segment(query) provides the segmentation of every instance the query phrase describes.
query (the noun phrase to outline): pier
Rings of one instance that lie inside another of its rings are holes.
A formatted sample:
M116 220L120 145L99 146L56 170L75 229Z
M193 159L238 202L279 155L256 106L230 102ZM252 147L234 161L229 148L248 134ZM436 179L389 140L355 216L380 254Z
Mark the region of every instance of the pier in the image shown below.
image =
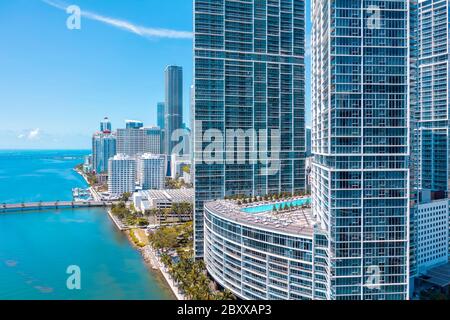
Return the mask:
M85 208L108 207L112 205L112 202L90 201L53 201L49 202L36 202L30 203L8 204L0 204L0 213L22 212L25 211L36 211L52 209L66 209Z

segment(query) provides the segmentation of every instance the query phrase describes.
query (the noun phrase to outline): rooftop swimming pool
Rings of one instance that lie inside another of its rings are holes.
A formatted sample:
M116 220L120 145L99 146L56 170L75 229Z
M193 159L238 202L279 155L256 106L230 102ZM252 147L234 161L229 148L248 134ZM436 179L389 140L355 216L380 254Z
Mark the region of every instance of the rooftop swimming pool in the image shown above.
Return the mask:
M257 214L257 213L261 213L271 211L273 210L274 206L278 209L280 209L282 205L283 206L289 205L300 206L307 205L311 204L311 198L301 198L303 199L298 199L293 201L279 202L281 203L271 204L261 205L242 209L243 212Z

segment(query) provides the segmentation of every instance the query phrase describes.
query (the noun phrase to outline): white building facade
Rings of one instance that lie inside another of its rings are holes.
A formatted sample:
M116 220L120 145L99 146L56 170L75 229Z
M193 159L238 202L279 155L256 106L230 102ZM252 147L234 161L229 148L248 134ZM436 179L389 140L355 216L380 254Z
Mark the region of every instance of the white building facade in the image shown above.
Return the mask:
M312 194L314 215L319 221L329 238L330 293L332 300L409 300L409 191L409 51L409 0L395 1L364 1L360 0L340 1L313 0L312 66L312 152L314 157L312 168Z
M111 196L120 196L126 193L134 193L136 186L136 162L135 158L123 154L119 154L109 159L108 173L109 177L108 182L108 190Z
M448 199L436 201L418 205L416 211L416 223L417 227L416 242L416 249L417 269L419 274L425 273L428 269L448 262L448 255L449 245L448 238L449 234L448 221L449 217L448 208Z
M144 154L144 155L138 157L137 162L137 177L139 185L141 186L143 190L159 190L164 189L165 183L166 163L167 163L165 155Z

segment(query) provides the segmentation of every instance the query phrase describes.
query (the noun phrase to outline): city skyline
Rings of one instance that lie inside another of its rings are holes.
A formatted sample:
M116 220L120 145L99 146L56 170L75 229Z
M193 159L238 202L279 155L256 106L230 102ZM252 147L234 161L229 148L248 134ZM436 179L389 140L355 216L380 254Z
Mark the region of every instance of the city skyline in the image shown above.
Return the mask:
M0 217L7 222L13 214L25 222L28 216L67 215L93 209L126 238L150 269L158 271L177 300L450 300L450 107L450 36L450 0L173 0L163 3L145 0L126 5L104 0L30 0L24 12L17 6L28 0L18 0L14 3L0 3L0 33L6 48L0 51L0 111L0 177L2 190ZM85 250L66 248L74 261L69 266L53 265L69 279L36 284L50 272L34 262L32 279L25 279L25 260L15 256L15 242L3 241L7 250L0 263L14 282L0 289L0 298L36 296L36 289L50 299L66 295L76 299L76 290L85 290L98 279L84 284L86 263L80 258ZM50 246L64 244L73 232L41 233L33 239L49 238ZM30 260L41 259L47 247L35 247L22 244ZM33 232L12 226L2 231L23 234L24 241ZM99 254L88 259L101 266L107 265ZM84 220L77 219L78 231L83 229ZM93 300L112 293L94 293ZM54 221L44 220L42 230Z
M119 27L116 22L128 22L130 27L143 26L147 28L172 30L190 33L192 28L192 2L183 0L174 0L166 3L136 2L132 5L120 2L79 0L66 2L54 1L65 6L76 4L82 9L104 18L116 19L107 22L81 17L81 30L70 30L65 26L69 15L63 10L41 0L11 2L1 1L0 6L0 37L11 45L3 47L0 57L0 86L4 89L0 102L0 109L9 111L3 113L0 132L0 149L88 149L92 129L97 127L98 120L108 116L115 127L120 126L125 119L139 119L150 125L157 125L156 110L158 102L164 101L164 71L167 65L176 64L184 67L186 79L183 85L185 92L189 92L192 75L192 41L188 38L172 38L164 34L156 36L140 35ZM184 95L185 114L189 114L189 95Z
M149 126L157 124L157 104L164 101L164 70L169 65L179 65L183 67L183 105L184 123L190 124L190 99L189 95L193 74L192 40L188 36L192 31L192 1L174 0L169 3L138 2L132 5L99 1L82 0L67 2L56 0L37 0L29 1L20 0L10 3L0 2L0 17L13 16L17 19L1 19L0 24L0 37L13 44L0 52L0 85L7 89L0 99L0 108L9 111L0 123L0 149L88 149L92 128L96 127L98 120L107 116L117 128L126 119L139 119ZM82 11L81 30L70 30L65 26L69 15L61 9L73 4L79 6ZM310 28L309 9L310 1L306 0L307 32ZM306 96L307 124L310 118L309 96L308 90ZM306 66L306 82L310 81L307 49ZM20 122L16 121L24 112L30 115ZM172 37L168 31L181 32L180 37ZM152 35L152 31L161 29L167 33ZM31 29L39 31L39 38L30 33ZM32 58L23 53L30 51L34 53ZM64 122L68 116L72 120Z

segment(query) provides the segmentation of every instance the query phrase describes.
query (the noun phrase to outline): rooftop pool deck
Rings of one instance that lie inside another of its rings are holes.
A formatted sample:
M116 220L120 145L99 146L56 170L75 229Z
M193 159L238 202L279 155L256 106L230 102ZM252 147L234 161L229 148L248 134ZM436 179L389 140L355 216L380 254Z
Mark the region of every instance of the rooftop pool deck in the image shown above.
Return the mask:
M289 200L274 202L267 201L256 203L253 206L239 205L237 201L231 200L218 200L206 203L204 208L213 214L230 220L236 223L247 226L276 232L291 234L295 236L303 236L312 237L316 223L310 208L302 208L303 205L310 205L311 199L306 197ZM279 208L289 204L297 207L279 212L273 212L274 205Z
M311 198L300 198L302 199L298 199L287 201L282 201L274 203L258 205L244 208L240 211L242 211L246 213L251 213L255 214L262 213L270 211L272 211L275 206L277 210L287 205L293 206L297 206L310 205L311 203Z

